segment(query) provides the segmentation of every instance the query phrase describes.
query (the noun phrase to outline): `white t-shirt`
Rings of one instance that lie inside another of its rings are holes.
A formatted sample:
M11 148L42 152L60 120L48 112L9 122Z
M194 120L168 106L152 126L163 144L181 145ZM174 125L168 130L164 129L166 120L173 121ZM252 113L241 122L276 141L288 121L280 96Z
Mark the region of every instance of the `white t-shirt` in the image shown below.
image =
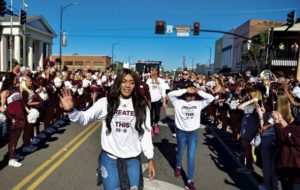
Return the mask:
M200 127L201 111L215 99L212 95L202 91L198 90L198 95L202 97L204 99L200 100L196 100L192 101L189 102L178 97L182 95L188 91L185 89L179 89L181 90L176 90L169 93L168 92L168 96L170 100L174 106L175 110L175 123L177 128L181 130L188 131L193 131L199 128Z
M151 78L148 79L146 83L148 84L151 98L151 102L156 102L160 100L164 97L165 97L166 93L165 84L164 80L158 77L157 80L157 81Z
M105 118L107 114L107 98L105 97L100 99L89 109L85 111L81 111L75 110L69 114L70 121L81 123L79 124L86 125L89 121L102 120L101 144L103 149L110 154L119 158L129 158L138 156L143 150L144 155L149 159L153 158L154 154L154 148L152 142L151 132L150 113L149 109L147 107L146 116L146 120L142 127L144 129L144 133L141 137L135 127L136 118L131 98L127 99L120 98L120 104L118 109L114 115L111 122L111 133L107 133L108 130L106 125Z
M300 98L300 87L298 85L294 87L292 91L292 94L297 97Z

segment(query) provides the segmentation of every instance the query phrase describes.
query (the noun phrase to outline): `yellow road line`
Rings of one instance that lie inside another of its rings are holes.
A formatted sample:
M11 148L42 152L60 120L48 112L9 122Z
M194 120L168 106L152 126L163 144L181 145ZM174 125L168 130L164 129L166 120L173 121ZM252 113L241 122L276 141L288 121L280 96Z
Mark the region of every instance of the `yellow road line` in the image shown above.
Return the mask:
M98 125L95 127L90 131L77 143L65 154L57 161L45 172L34 182L26 189L28 190L33 190L47 178L50 174L66 160L73 152L79 148L79 146L87 140L100 126L101 125Z
M68 143L64 146L57 152L51 157L41 165L37 168L20 182L11 190L18 190L22 188L25 185L40 172L44 169L50 164L57 158L62 154L66 151L65 150L77 141L94 126L98 124L99 126L99 123L97 122L94 124L93 124L85 129L78 135Z

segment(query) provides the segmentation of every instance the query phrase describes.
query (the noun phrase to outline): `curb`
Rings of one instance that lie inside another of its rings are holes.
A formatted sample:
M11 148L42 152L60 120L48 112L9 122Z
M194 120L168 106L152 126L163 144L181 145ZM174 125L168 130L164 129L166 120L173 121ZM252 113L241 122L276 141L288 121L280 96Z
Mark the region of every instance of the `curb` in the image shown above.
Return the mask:
M229 154L236 163L238 166L239 167L244 167L244 166L241 162L228 146L220 137L215 131L213 126L209 125L207 127L210 131L218 140ZM261 185L255 178L252 174L247 174L245 173L251 182L259 189Z

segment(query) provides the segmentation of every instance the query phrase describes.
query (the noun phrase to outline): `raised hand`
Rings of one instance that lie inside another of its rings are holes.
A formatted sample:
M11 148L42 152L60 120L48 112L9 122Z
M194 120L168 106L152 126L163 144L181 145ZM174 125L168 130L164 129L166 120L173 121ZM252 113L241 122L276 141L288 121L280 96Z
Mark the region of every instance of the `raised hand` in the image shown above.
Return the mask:
M66 111L70 111L74 108L74 104L72 94L70 90L66 88L62 88L64 89L61 89L61 94L59 95L60 101L60 107L64 109Z

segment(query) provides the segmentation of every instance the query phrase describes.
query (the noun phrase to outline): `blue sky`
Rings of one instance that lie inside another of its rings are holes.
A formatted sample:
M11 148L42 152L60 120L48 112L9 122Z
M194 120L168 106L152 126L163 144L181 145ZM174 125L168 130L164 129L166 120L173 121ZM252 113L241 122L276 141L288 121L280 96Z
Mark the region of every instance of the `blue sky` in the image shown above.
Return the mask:
M190 37L176 37L176 34L155 35L154 30L155 20L164 20L167 25L188 25L192 26L195 21L200 22L200 29L222 30L227 31L238 26L250 19L255 19L278 20L285 21L287 13L293 10L298 11L300 16L300 0L208 0L100 0L27 0L28 8L28 15L32 16L37 15L43 15L59 36L59 30L60 7L73 2L78 2L78 5L72 6L65 9L63 19L63 28L68 34L68 46L63 48L63 54L70 54L77 53L83 55L105 55L112 56L112 43L120 43L115 45L114 52L116 60L134 63L138 60L159 60L163 62L167 70L182 66L183 56L186 56L186 65L191 66L194 59L194 64L199 63L208 63L209 55L209 50L208 46L212 48L212 61L213 63L215 41L222 36L221 34L207 33L202 32L199 36L195 37L191 32ZM59 54L59 37L54 39L53 50L53 54ZM22 0L14 0L14 6L18 11L21 6Z

